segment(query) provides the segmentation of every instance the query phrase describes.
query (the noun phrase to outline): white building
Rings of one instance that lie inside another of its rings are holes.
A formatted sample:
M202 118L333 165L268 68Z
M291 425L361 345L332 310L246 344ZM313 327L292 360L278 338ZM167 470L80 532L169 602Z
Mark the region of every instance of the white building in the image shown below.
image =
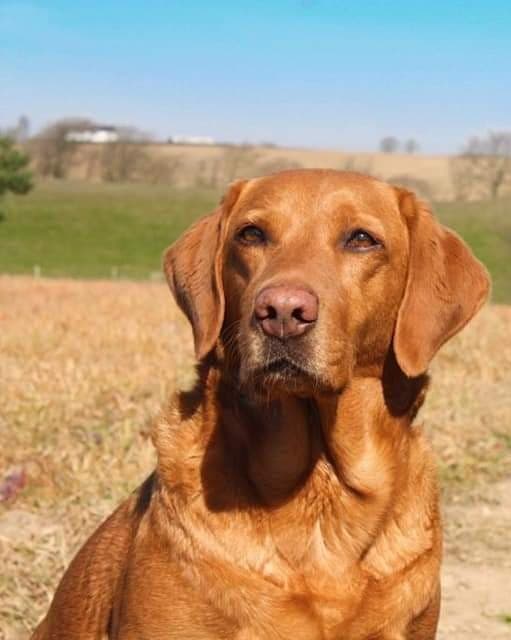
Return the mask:
M92 126L85 128L82 130L71 130L66 135L66 140L70 142L87 143L100 144L116 142L119 140L119 134L115 127L109 126Z
M173 144L192 145L214 145L215 141L212 137L208 136L191 136L177 135L169 138L169 143Z

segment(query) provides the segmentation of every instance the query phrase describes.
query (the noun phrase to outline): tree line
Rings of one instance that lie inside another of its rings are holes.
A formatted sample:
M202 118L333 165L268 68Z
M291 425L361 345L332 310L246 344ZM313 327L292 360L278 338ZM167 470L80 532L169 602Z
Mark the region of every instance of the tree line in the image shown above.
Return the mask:
M58 179L67 178L74 162L83 160L79 153L81 143L70 139L70 132L94 127L95 123L87 119L75 118L63 119L49 125L35 136L30 136L30 122L26 116L21 116L15 126L0 132L0 197L8 191L21 194L29 191L33 183L33 177L29 167L40 177ZM135 128L118 127L116 141L97 145L87 156L86 174L110 182L135 181L175 185L177 176L183 167L184 159L179 154L165 155L149 152L146 143L151 141L149 135ZM470 138L459 153L449 159L450 174L454 199L461 200L497 198L511 191L511 131L491 131L485 135ZM199 161L194 180L197 186L216 188L240 177L251 177L288 168L300 168L300 163L284 158L265 160L256 148L250 145L232 145L225 148L221 154ZM380 151L387 153L402 151L409 154L417 153L420 145L413 139L399 141L396 137L387 136L380 141ZM430 197L428 185L410 175L400 176L398 181L419 190L424 197ZM345 163L338 168L353 169L352 162ZM364 168L354 167L361 172Z

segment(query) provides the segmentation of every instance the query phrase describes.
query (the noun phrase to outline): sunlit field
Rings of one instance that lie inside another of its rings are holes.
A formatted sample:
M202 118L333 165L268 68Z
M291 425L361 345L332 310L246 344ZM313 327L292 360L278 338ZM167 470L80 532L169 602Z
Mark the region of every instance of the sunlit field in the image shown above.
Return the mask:
M0 205L5 218L0 224L0 272L17 273L33 273L35 265L43 275L53 277L106 278L114 277L138 279L148 279L153 275L160 275L160 260L163 249L185 229L196 218L212 209L221 195L210 190L196 189L179 190L160 185L112 184L96 184L61 182L41 182L28 196L8 199Z
M47 607L57 581L78 546L117 503L137 487L155 463L150 436L151 421L174 389L189 385L193 378L190 330L162 283L52 280L5 276L0 278L0 407L0 460L2 500L0 508L0 638L23 638ZM443 638L505 638L509 628L504 619L511 611L506 597L511 559L511 514L509 477L511 470L511 308L487 306L470 327L442 350L433 368L431 389L426 405L419 416L435 446L446 504L446 559L444 585ZM486 632L474 633L472 625Z

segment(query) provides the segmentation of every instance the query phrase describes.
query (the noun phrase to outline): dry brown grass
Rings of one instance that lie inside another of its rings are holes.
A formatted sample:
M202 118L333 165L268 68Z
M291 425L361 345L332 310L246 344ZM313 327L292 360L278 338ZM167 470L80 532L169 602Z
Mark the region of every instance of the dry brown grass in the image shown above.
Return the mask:
M12 471L23 470L28 480L24 489L0 507L0 638L24 637L47 607L55 584L76 549L107 513L143 479L154 464L154 453L148 438L148 425L166 396L176 387L191 383L191 334L163 284L152 283L54 281L5 276L0 278L0 440L0 483ZM460 336L443 350L433 368L433 382L423 416L441 462L442 476L452 498L466 485L480 487L511 472L511 308L490 307Z
M172 180L168 176L165 181L180 186L196 186L199 179L211 179L211 171L219 172L220 181L215 186L222 187L228 182L240 177L249 177L252 171L256 174L291 167L344 169L368 173L393 182L402 183L405 178L429 185L423 196L438 201L452 199L454 193L451 178L450 157L441 155L365 153L336 150L254 147L247 151L247 157L239 166L239 172L233 172L233 167L223 167L225 155L237 151L239 147L178 145L143 145L142 149L149 159L172 166ZM82 180L101 180L101 145L79 145L67 170L67 178ZM407 184L412 189L418 185Z

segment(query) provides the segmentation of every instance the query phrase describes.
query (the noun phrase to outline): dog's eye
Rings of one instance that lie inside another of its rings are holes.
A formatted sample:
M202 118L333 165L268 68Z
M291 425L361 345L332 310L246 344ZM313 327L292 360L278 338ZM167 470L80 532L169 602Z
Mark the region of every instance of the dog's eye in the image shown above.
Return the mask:
M345 248L353 250L361 250L372 249L370 248L381 246L381 243L365 230L361 229L357 229L347 234L344 244Z
M263 231L258 227L254 225L247 225L240 230L237 235L238 239L245 244L254 245L264 244L266 240L266 237Z

